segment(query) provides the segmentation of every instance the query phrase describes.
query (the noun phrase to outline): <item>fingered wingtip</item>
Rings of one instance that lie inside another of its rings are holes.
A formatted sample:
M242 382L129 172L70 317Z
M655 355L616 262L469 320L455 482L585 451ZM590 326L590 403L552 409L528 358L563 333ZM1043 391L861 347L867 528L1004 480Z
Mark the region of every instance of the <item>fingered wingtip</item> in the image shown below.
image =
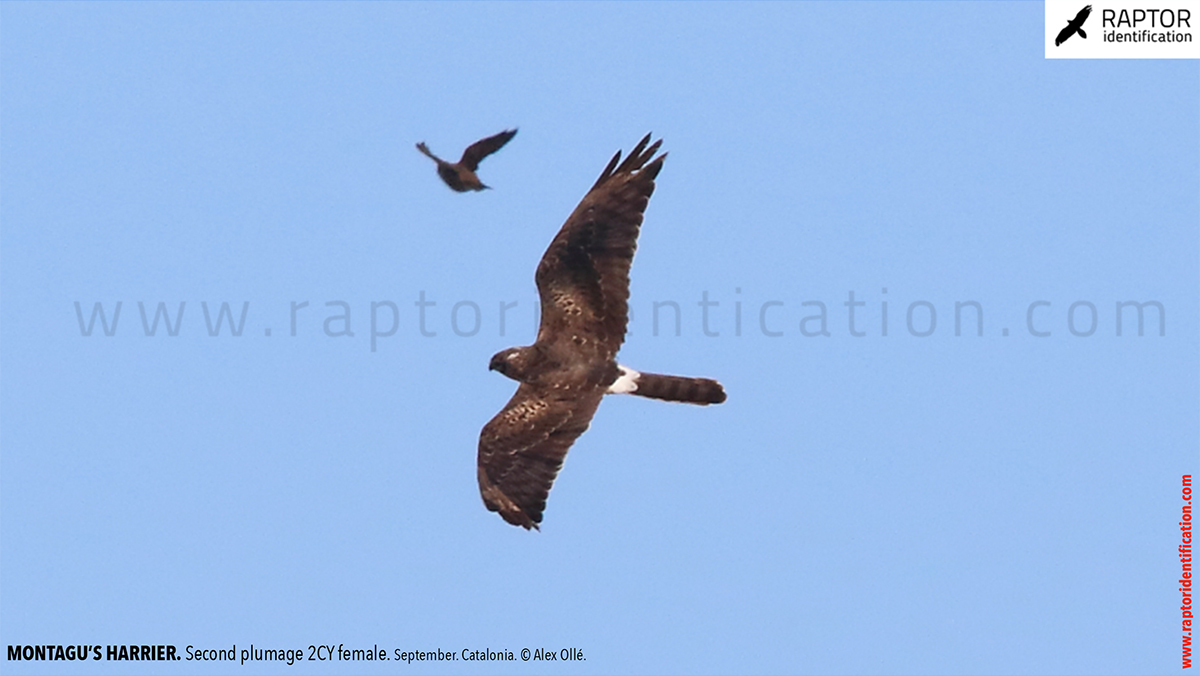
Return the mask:
M615 174L641 172L650 171L646 175L652 179L656 176L662 165L662 160L666 157L666 153L661 155L652 162L650 160L662 145L662 139L657 140L653 144L649 144L653 134L651 132L646 134L622 160L622 153L618 150L614 155L590 190L595 190Z

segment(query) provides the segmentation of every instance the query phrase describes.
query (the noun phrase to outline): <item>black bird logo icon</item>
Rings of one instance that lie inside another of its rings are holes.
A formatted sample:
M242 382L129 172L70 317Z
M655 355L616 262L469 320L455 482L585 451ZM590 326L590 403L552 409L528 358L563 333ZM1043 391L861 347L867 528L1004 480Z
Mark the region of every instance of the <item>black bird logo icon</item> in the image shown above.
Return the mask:
M1060 45L1077 32L1081 38L1087 39L1087 33L1081 28L1092 11L1092 5L1087 5L1077 13L1074 19L1068 22L1067 26L1062 29L1058 34L1055 40L1056 47Z

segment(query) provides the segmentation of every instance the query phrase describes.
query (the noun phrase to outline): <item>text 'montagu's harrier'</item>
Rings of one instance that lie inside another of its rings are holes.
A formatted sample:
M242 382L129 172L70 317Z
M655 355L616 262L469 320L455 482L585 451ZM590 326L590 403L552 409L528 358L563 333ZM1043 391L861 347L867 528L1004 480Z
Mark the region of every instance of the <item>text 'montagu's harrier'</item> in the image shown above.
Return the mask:
M497 151L516 135L517 129L508 130L476 142L466 148L458 163L449 163L434 155L423 142L415 144L418 150L436 162L438 175L450 188L458 192L479 191L491 188L482 183L476 173L479 163L487 156Z
M571 445L587 428L605 393L626 393L664 400L703 404L722 403L727 395L715 380L640 373L618 364L615 357L624 340L628 316L629 273L643 216L666 154L651 161L662 140L647 147L651 137L647 134L621 164L619 151L556 235L540 261L535 276L541 304L541 320L535 344L507 349L493 356L488 367L520 382L517 392L500 413L482 428L478 452L478 480L485 505L511 524L538 529L550 489Z

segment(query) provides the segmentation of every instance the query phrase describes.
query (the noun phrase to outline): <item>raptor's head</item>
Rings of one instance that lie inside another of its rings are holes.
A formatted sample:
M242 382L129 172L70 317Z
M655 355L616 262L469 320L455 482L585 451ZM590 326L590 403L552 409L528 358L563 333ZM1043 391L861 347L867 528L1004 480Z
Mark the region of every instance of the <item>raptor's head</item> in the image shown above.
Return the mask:
M512 347L497 353L490 359L489 370L497 371L502 374L515 380L522 381L530 364L531 355L529 347Z
M489 370L497 371L505 375L509 375L509 371L515 360L518 359L520 348L509 348L495 354L491 359L489 365Z

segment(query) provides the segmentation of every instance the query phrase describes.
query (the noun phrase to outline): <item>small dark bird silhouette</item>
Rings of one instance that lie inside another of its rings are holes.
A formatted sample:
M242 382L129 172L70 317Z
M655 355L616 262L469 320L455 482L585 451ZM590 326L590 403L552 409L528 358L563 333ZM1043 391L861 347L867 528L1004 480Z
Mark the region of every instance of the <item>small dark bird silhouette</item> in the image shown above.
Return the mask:
M516 135L517 129L505 131L479 141L466 148L458 163L449 163L434 155L423 142L415 144L418 150L436 162L438 175L452 189L457 192L478 191L491 188L482 183L475 173L480 162L486 157L500 149Z
M1081 10L1077 14L1074 19L1068 22L1067 26L1060 31L1057 36L1055 42L1056 47L1060 45L1077 32L1081 38L1087 39L1086 32L1081 28L1089 16L1092 10L1092 5L1087 5Z

